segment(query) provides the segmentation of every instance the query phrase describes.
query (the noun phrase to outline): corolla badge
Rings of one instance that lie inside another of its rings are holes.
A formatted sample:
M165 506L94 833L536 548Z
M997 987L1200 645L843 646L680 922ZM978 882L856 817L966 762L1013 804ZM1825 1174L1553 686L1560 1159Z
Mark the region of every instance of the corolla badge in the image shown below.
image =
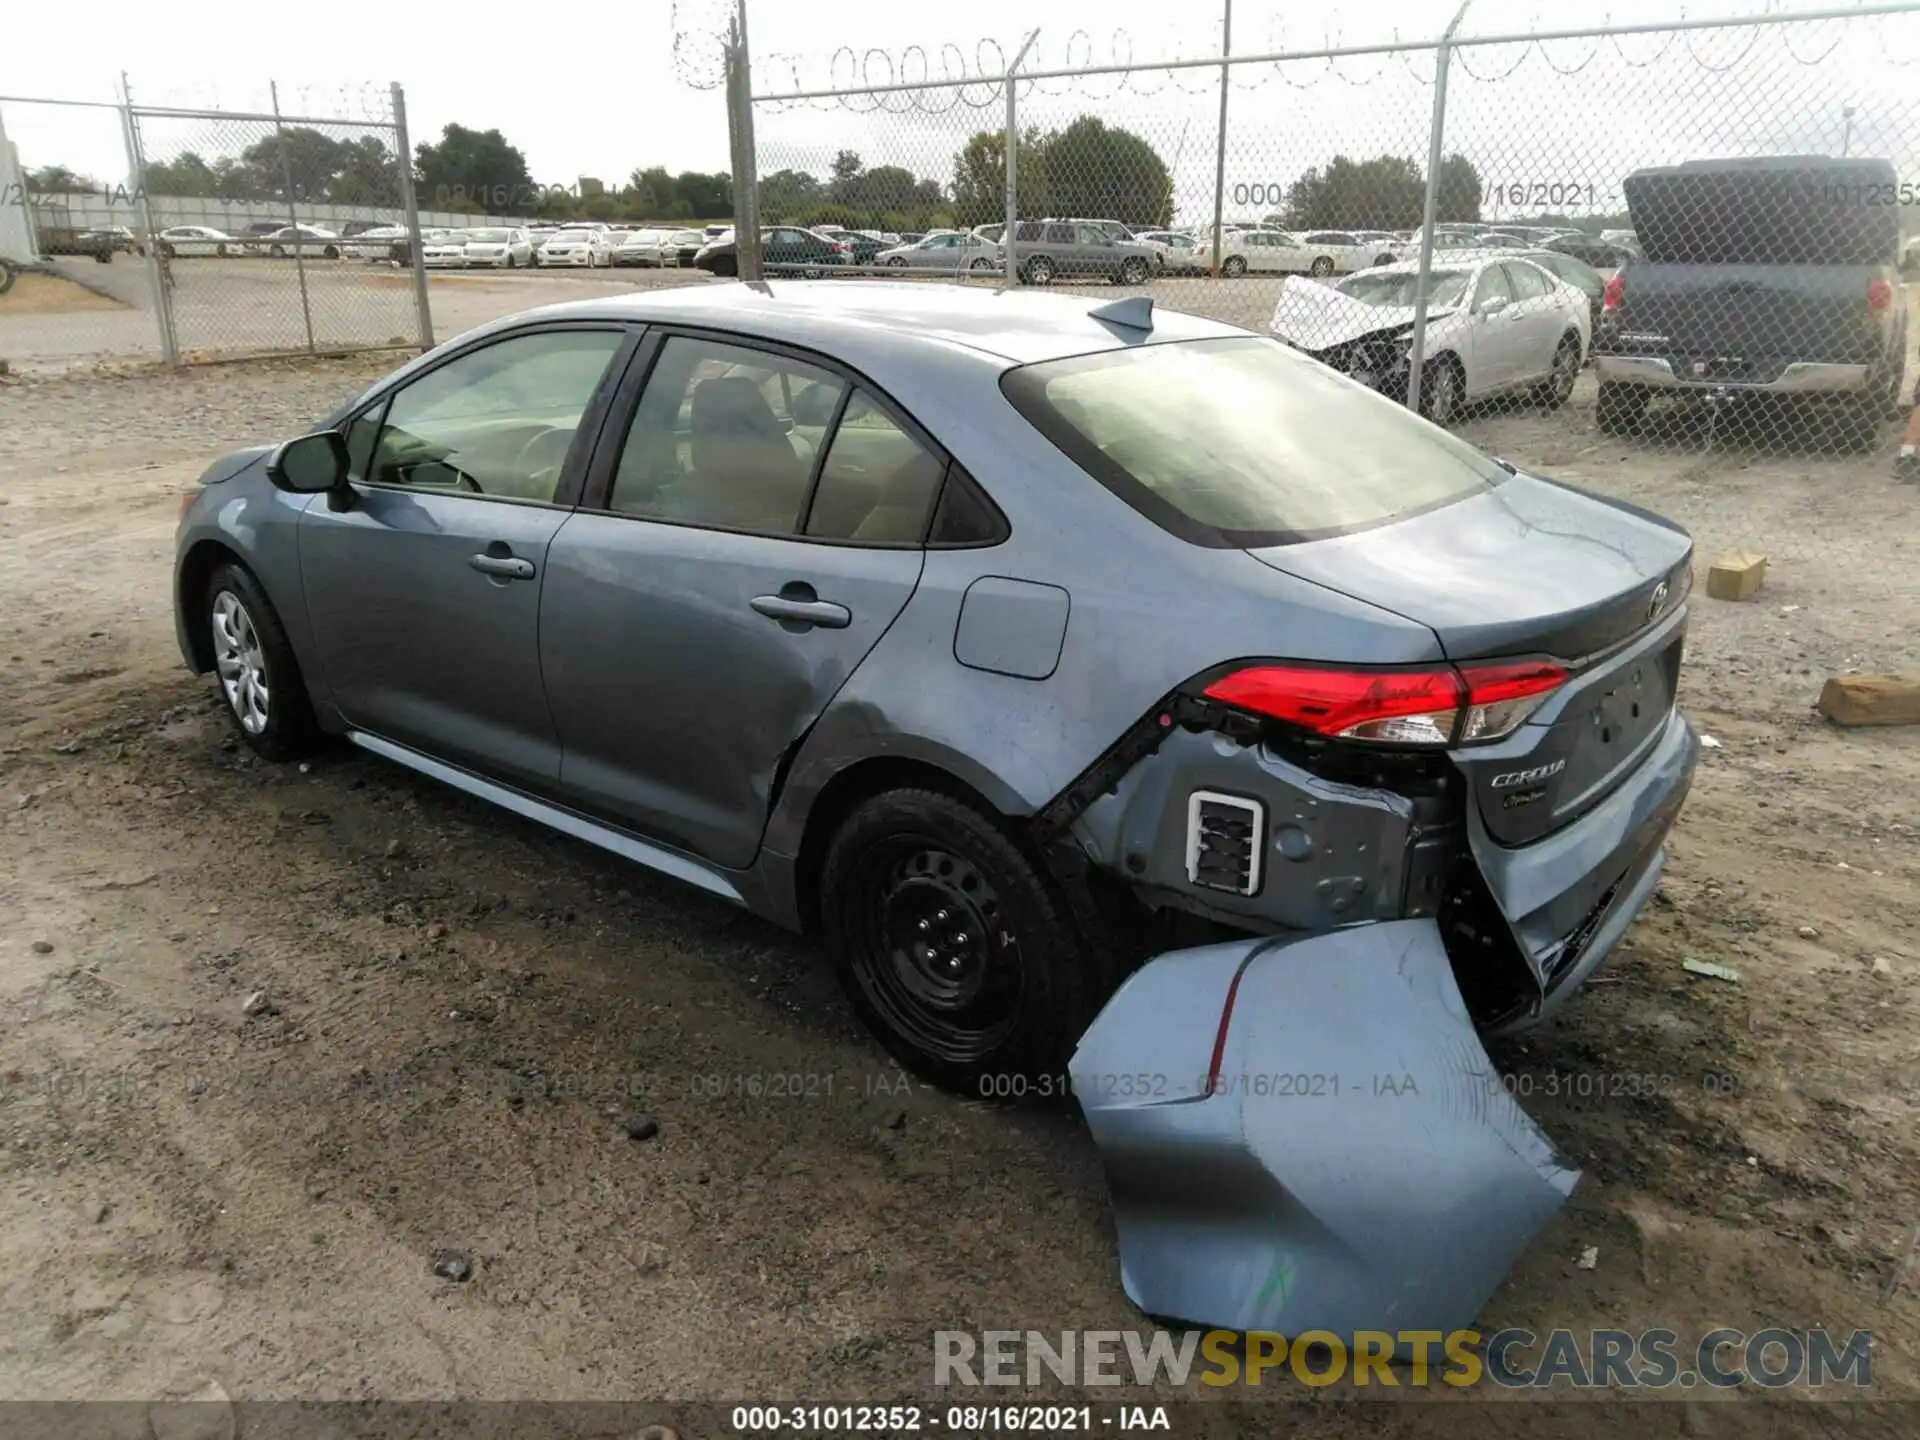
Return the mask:
M1567 761L1563 758L1535 768L1495 775L1490 782L1494 789L1505 789L1517 786L1530 785L1549 778L1565 770Z

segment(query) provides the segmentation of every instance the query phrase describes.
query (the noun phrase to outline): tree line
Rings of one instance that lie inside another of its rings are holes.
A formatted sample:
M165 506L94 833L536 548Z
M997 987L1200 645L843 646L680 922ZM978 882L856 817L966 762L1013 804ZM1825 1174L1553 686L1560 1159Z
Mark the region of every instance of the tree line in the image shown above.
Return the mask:
M732 178L727 172L670 171L660 166L634 169L623 184L544 185L534 182L524 154L497 129L477 130L457 124L447 124L436 141L418 143L411 161L417 200L422 209L549 219L710 221L731 218L736 207ZM976 225L1005 218L1005 136L992 130L975 133L960 147L944 177L923 176L896 164L868 166L857 152L841 149L820 176L794 167L775 170L758 181L763 223L915 230ZM213 160L191 151L147 165L146 188L151 194L253 201L278 199L397 208L401 202L399 160L378 135L338 139L311 127L294 126ZM1175 223L1171 169L1148 139L1086 114L1057 130L1029 128L1018 137L1020 213L1116 219L1136 228L1166 228ZM1287 229L1417 228L1422 218L1426 182L1420 164L1408 157L1382 154L1358 159L1343 154L1288 181L1283 205L1261 218ZM1462 154L1444 159L1436 195L1438 221L1479 221L1483 188L1478 169ZM40 193L80 193L97 189L97 183L61 165L28 172L28 187ZM1212 217L1189 216L1196 227Z

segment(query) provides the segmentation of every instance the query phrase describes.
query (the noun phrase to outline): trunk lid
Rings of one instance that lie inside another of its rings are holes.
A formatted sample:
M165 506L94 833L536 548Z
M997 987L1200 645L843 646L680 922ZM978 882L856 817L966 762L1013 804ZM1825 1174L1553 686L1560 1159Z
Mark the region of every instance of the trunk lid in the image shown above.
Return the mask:
M1603 349L1668 356L1682 380L1770 383L1788 361L1864 364L1882 350L1881 317L1867 307L1869 286L1877 279L1891 283L1898 258L1899 222L1894 171L1886 160L1781 157L1756 160L1699 162L1641 170L1622 183L1645 262L1624 267L1622 304L1610 314Z
M1430 627L1451 662L1547 656L1569 667L1572 675L1514 734L1496 743L1454 751L1488 833L1502 845L1529 844L1588 811L1632 772L1658 738L1674 704L1684 633L1683 598L1690 587L1692 542L1683 530L1644 511L1536 477L1517 475L1485 493L1397 522L1344 536L1248 552L1276 569L1368 602Z

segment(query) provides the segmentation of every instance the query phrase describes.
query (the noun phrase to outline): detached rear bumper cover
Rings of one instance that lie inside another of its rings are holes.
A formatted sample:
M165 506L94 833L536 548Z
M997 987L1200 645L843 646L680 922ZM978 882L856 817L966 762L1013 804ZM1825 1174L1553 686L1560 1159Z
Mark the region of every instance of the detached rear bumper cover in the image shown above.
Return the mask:
M1566 1200L1578 1178L1508 1094L1471 1023L1434 921L1408 920L1360 926L1295 940L1257 939L1164 954L1133 974L1087 1031L1070 1065L1073 1083L1106 1167L1114 1204L1126 1294L1148 1315L1208 1326L1298 1335L1308 1330L1448 1331L1469 1324L1528 1243Z

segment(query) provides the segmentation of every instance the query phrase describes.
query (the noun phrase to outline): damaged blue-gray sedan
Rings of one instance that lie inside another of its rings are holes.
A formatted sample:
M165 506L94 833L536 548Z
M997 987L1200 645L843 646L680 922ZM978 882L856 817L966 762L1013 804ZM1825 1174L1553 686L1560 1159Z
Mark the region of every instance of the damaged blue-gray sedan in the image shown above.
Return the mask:
M1111 1176L1129 1294L1151 1314L1241 1328L1440 1329L1466 1321L1575 1180L1506 1094L1478 1036L1539 1020L1600 965L1655 885L1697 750L1675 701L1692 567L1689 537L1656 515L1505 465L1275 340L1130 300L882 283L704 286L559 305L490 324L405 365L307 435L219 460L182 512L174 594L181 648L193 670L214 673L246 743L283 760L330 734L826 940L852 1003L893 1056L968 1094L1076 1093Z

